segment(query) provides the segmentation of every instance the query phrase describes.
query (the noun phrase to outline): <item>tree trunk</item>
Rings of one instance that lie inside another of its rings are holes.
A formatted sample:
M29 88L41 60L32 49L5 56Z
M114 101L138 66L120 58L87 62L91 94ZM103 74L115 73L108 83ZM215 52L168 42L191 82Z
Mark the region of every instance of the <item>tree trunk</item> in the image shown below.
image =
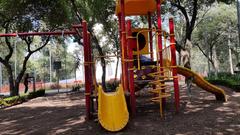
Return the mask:
M102 77L102 88L106 89L106 63L104 58L101 58L102 72L103 72Z
M14 80L14 77L12 71L11 65L5 65L6 68L9 76L8 80L9 78L9 84L10 96L15 96L19 95L18 87L17 89L16 86L15 84L16 84Z
M117 60L115 72L115 81L114 79L115 83L116 85L117 77L118 69L119 61L119 57L117 57Z
M187 40L185 45L185 49L181 49L180 54L181 61L180 64L181 62L183 66L187 68L191 69L190 58L191 60L191 51L192 45L190 41L188 40Z
M92 30L90 33L91 33L91 38L92 36L93 41L95 44L99 54L102 68L102 73L103 71L102 78L102 88L105 89L106 89L106 64L105 57L103 56L105 56L103 51L100 45L99 46L99 42L96 36L92 34Z
M219 71L219 65L217 57L216 47L214 46L212 50L213 52L213 67L215 75L216 77Z

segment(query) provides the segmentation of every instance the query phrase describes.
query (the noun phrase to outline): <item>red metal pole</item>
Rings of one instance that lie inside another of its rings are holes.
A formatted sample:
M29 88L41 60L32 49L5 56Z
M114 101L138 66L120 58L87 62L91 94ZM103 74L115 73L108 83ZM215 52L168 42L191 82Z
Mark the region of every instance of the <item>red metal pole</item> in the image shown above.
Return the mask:
M159 55L159 62L161 67L163 67L163 63L162 48L162 27L161 12L161 0L157 0L157 17L158 31L158 43L159 53L158 51ZM162 71L163 71L163 68L159 69Z
M173 18L170 18L169 21L170 37L171 53L172 62L172 66L176 66L176 52L175 43L174 28L174 23ZM179 91L179 87L178 78L174 77L174 88L175 100L175 104L176 110L178 113L180 105ZM177 69L175 68L173 68L172 72L173 76L177 76Z
M129 79L129 84L130 94L131 98L130 96L131 109L132 115L135 116L136 112L136 99L135 95L134 82L134 74L133 70L130 70L128 71L129 75L128 73ZM128 52L128 56L129 60L133 60L133 47L132 49L133 43L134 41L130 38L127 39ZM128 36L132 36L131 26L131 22L129 19L127 22L127 32ZM133 67L133 62L130 62L129 65L129 69L132 69Z
M90 68L89 61L90 63L89 54L90 54L89 51L90 46L89 45L88 40L87 23L88 22L84 21L82 22L83 28L83 36L84 52L84 59L85 75L85 95L86 109L86 113L87 119L90 119L90 93L91 85L89 79L90 81Z
M121 34L122 40L121 38L122 54L122 63L124 71L123 72L123 83L124 81L123 85L125 90L128 90L128 82L127 73L128 67L126 62L125 59L127 59L127 51L126 36L126 32L125 23L126 25L125 18L125 5L124 0L121 0L121 29L122 27L121 31L122 30Z
M92 55L92 51L91 42L90 38L91 38L89 31L87 34L88 38L88 43L87 41L89 48L88 46L89 51L88 49L89 55L89 62L92 64L89 64L89 70L90 70L89 75L90 77L89 78L90 88L90 92L91 94L94 86L93 85L93 64L95 64L91 62L93 62ZM91 109L93 113L94 110L94 104L93 99L90 98L90 111ZM92 117L92 115L90 115L90 120Z
M159 53L158 51L159 56L159 60L158 60L160 64L160 67L163 67L163 54L162 49L163 51L162 42L162 27L161 12L161 0L157 0L157 16L158 32L158 45L159 51L158 49ZM164 69L162 68L160 68L161 76L164 76L164 71L163 73ZM166 100L164 99L162 100L164 105L165 105ZM162 92L165 92L165 90L162 90ZM163 82L162 82L163 84L165 83Z
M151 53L150 54L152 62L153 60L153 41L152 36L153 38L152 33L152 29L151 31L152 27L151 14L152 13L148 12L148 17L149 31L150 29L149 34L150 47L150 51Z
M87 36L87 40L88 38L87 42L89 47L88 46L88 50L89 54L88 53L89 57L89 62L92 62L92 54L90 40L90 34L88 31ZM89 82L90 80L91 88L92 88L93 81L92 74L92 64L94 63L90 63L89 66L90 70L89 74L90 74ZM93 92L91 90L93 89L90 89L90 92Z

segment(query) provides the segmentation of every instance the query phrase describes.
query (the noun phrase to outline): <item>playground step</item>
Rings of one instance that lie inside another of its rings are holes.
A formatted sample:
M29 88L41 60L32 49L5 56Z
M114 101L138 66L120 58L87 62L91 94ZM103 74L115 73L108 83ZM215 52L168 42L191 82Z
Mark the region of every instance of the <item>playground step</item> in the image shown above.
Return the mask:
M141 84L145 83L148 83L154 80L134 80L134 83L139 83L137 84L141 83L139 84L143 83Z
M158 94L163 90L169 89L171 86L167 86L169 85L158 88L150 90L148 91L152 93Z
M163 117L163 100L162 99L169 97L171 97L171 94L169 93L163 92L165 93L159 93L159 95L160 96L149 99L153 102L159 103L160 107L160 116Z
M172 79L164 79L162 80L157 80L149 82L149 84L158 85L165 85L161 83L168 82L172 82L174 80Z
M178 78L178 76L166 76L158 75L153 76L160 79L166 79L164 78L169 79L171 78L172 79Z
M164 73L168 73L170 71L160 71L151 73L147 74L150 76L156 76Z
M156 102L162 102L160 100L164 98L171 97L171 93L165 92L166 93L162 93L157 97L155 97L151 98L151 101Z

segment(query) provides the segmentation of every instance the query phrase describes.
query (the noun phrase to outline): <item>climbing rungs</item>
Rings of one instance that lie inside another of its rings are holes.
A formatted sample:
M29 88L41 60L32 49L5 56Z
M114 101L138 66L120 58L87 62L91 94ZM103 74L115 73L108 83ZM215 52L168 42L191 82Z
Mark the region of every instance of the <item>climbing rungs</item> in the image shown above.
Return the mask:
M170 88L172 86L164 86L166 87L156 88L158 89L149 90L149 92L156 93L156 94L160 93L161 90L164 90Z
M156 74L154 75L150 75L148 76L155 77L165 77L167 76L163 76L160 74ZM168 72L167 70L166 74Z
M149 92L157 94L161 93L160 92L159 90L150 90Z
M152 90L161 90L166 89L172 87L169 85L164 84L164 85L158 87L158 88Z
M152 100L158 100L162 98L172 97L171 96L171 94L166 92L165 92L160 95L158 96L160 97L156 97L150 99Z
M153 80L134 80L134 83L149 83Z
M164 84L161 83L173 81L173 79L163 79L165 80L161 80L153 81L149 82L149 84L159 85L162 86L163 85L164 87Z
M164 78L178 78L178 76L163 76L159 75L155 77Z
M156 84L157 83L158 84L164 82L164 80L157 80L149 82L151 84ZM165 86L164 83L163 86Z
M171 95L163 95L160 99L159 97L153 98L150 100L153 102L161 102L161 99L169 97L171 97Z
M160 72L149 73L148 75L152 76L161 74L166 72L170 72L168 71L158 71Z
M128 69L129 71L136 70L140 71L140 70L153 69L155 68L153 67L143 66L142 65L140 69L139 69L135 67L134 68L130 68Z

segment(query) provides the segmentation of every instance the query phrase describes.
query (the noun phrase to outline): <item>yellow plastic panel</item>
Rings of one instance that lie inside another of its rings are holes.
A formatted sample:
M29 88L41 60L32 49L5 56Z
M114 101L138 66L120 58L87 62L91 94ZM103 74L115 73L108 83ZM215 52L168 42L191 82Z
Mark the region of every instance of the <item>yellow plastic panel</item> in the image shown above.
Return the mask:
M147 15L149 11L150 13L151 11L151 13L156 11L156 5L157 7L156 0L125 0L125 14L126 16L139 15ZM120 0L117 0L116 7L116 15L118 15L121 11L121 7ZM162 1L163 3L163 0Z
M132 29L132 33L139 33L138 36L139 40L138 38L139 43L139 47L141 43L139 42L143 41L139 38L141 38L140 34L144 36L145 42L145 44L144 49L143 47L140 51L140 54L149 54L149 48L148 37L148 33L149 33L147 29L143 28L135 28L137 29ZM133 54L136 55L137 55L137 51L133 51ZM133 36L136 37L136 36L137 35Z
M128 111L126 102L122 85L119 85L119 86L116 91L117 92L106 93L103 91L101 85L98 89L98 117L99 121L103 128L104 128L109 131L119 131L124 128L127 124L129 119L129 113Z
M187 77L193 77L194 79L193 78L194 83L195 83L200 87L205 90L216 95L217 100L226 101L226 97L225 92L224 90L211 84L205 80L200 76L196 73L192 71L189 69L183 67L177 66L177 73Z

